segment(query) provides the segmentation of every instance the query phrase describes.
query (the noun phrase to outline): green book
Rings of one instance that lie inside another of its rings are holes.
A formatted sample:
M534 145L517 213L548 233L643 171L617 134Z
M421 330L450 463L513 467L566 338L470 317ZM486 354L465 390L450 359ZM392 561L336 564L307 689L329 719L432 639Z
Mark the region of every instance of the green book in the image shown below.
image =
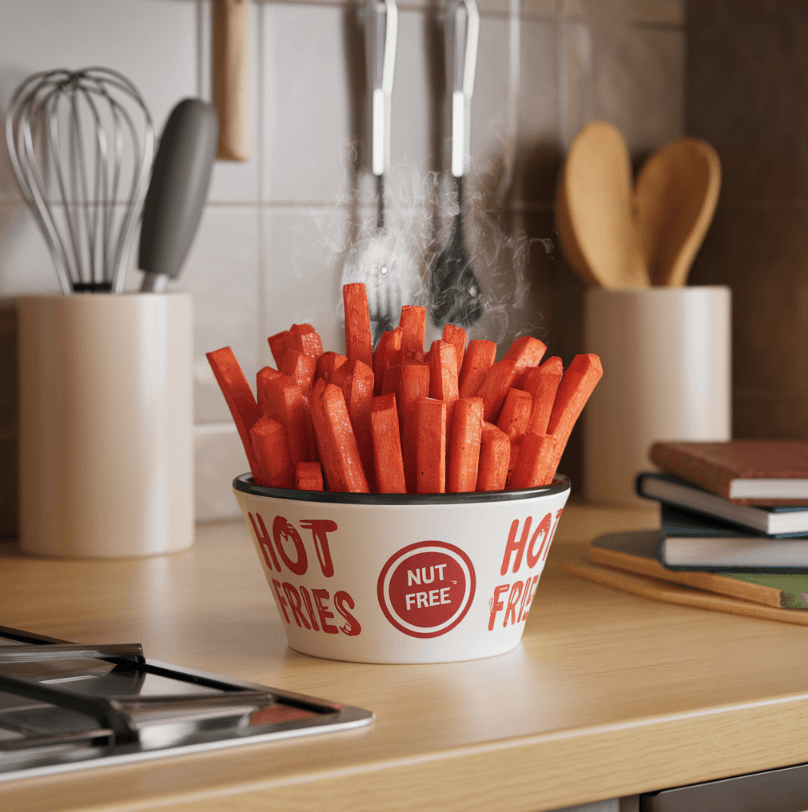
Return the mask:
M808 608L808 574L784 573L743 573L721 573L720 577L730 578L766 587L780 592L780 604L781 608L802 609Z

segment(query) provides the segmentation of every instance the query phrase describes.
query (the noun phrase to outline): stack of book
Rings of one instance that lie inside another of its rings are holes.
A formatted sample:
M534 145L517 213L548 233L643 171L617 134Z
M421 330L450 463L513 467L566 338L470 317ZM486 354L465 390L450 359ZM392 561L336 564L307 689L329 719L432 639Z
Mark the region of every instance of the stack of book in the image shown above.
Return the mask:
M661 518L659 553L661 563L668 568L761 570L808 569L808 442L736 440L725 442L659 442L652 446L649 457L662 471L642 473L637 478L638 495L659 501Z
M808 442L736 441L721 442L662 442L652 445L649 458L661 470L641 473L637 478L637 494L660 503L660 530L605 534L592 541L588 554L594 565L565 565L570 572L595 581L659 600L808 624L808 612L793 613L794 609L808 609Z

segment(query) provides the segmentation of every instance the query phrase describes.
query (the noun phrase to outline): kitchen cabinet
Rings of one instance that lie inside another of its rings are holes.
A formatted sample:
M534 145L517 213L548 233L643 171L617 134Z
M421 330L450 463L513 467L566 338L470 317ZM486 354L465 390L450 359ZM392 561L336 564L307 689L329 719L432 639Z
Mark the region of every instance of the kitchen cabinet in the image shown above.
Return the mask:
M0 624L83 643L141 642L148 657L370 709L377 717L370 727L143 763L0 783L0 808L9 811L169 809L179 812L225 810L441 810L498 809L536 812L808 761L808 653L804 627L651 602L570 577L561 566L565 560L584 560L587 542L600 533L652 527L658 522L655 509L600 508L572 502L565 510L518 650L498 657L452 664L370 665L319 660L290 651L244 523L199 526L193 549L185 553L139 560L74 562L21 557L12 542L0 543Z

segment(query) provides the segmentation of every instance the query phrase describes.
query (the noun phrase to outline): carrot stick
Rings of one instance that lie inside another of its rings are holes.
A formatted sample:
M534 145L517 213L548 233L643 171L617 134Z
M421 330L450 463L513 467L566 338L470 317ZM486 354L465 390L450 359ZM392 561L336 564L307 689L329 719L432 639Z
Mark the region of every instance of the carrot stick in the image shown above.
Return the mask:
M307 428L307 410L304 398L298 386L291 377L279 374L258 379L258 401L259 407L263 415L276 421L283 426L290 457L293 466L302 461L311 461Z
M303 398L303 406L306 441L306 450L302 459L313 461L318 460L318 452L310 412L310 400L312 381L318 360L295 349L289 349L284 357L283 368L289 372L277 372L269 367L266 367L258 373L258 379L257 390L259 394L259 407L264 414L266 407L262 407L260 393L265 390L266 384L260 379L265 376L272 377L284 374L296 382Z
M322 469L319 462L299 462L295 469L295 487L297 490L318 491L323 491L324 487Z
M324 403L329 429L329 433L336 447L341 471L341 479L344 484L344 489L350 492L370 492L366 476L359 452L355 435L342 391L337 386L327 385L324 394Z
M285 354L291 347L291 341L288 329L269 337L268 342L275 364L279 370L282 365Z
M538 366L546 350L546 346L543 342L536 338L528 335L515 339L510 346L504 357L506 360L515 360L519 373L527 368Z
M230 411L244 448L253 477L256 473L255 460L250 432L251 428L261 417L256 400L245 375L230 346L206 353L207 358Z
M532 408L527 430L539 434L543 434L547 432L549 420L555 398L563 373L563 365L560 358L555 356L548 359L537 368L528 369L523 388L532 396Z
M254 477L256 484L269 487L290 489L294 488L294 468L289 456L284 427L276 420L266 417L261 417L251 429L251 435L256 461L257 471Z
M417 472L416 489L418 493L445 493L447 403L431 398L421 398L416 405L417 434L416 451Z
M459 398L456 352L452 344L441 339L437 339L432 344L430 351L430 398L452 402Z
M528 392L513 388L508 393L496 424L509 437L510 448L509 472L512 471L518 454L521 441L527 429L533 404L533 400Z
M259 411L261 415L265 415L265 405L262 399L269 381L274 378L281 377L282 373L275 369L269 366L265 366L256 373L256 400Z
M466 348L467 332L460 326L447 323L444 327L442 335L442 339L448 342L454 346L457 357L457 366L458 374L462 367Z
M310 398L310 418L315 441L325 480L325 486L327 490L336 489L337 482L338 466L335 460L335 450L329 437L323 400L325 388L328 384L321 378L316 378L313 385Z
M279 371L283 374L288 376L295 381L303 395L307 396L311 389L316 371L316 359L295 349L289 349L285 355L283 361L279 367Z
M383 493L406 493L406 487L398 417L395 396L391 394L374 398L371 414L371 424L373 443L376 492Z
M423 364L407 363L402 368L400 388L400 397L398 398L400 431L401 431L405 477L408 493L415 493L417 489L417 404L420 399L428 397L430 373L429 367Z
M496 423L503 404L508 392L513 386L520 372L514 359L503 359L496 362L489 368L483 381L477 392L477 396L483 397L484 403L484 418L486 422Z
M346 360L334 369L328 376L329 377L315 375L315 377L323 377L326 382L334 384L342 388L347 399L347 393L344 391L345 387L351 376L351 363Z
M506 486L510 453L510 442L506 434L494 424L484 421L481 435L480 456L479 468L476 488L478 492L503 490Z
M378 397L381 393L386 370L395 365L400 365L402 354L401 344L404 331L400 326L393 330L384 332L380 338L373 354L373 370L375 378L375 393Z
M311 324L294 324L289 329L289 337L290 347L312 357L317 358L323 353L323 348L321 338Z
M429 356L430 362L430 397L435 399L444 401L447 405L446 427L447 441L451 436L454 405L459 397L456 350L452 344L439 338L432 343Z
M601 359L595 354L580 354L575 356L563 375L557 391L548 423L548 433L556 437L557 442L550 466L550 480L554 475L573 428L589 397L603 374Z
M529 488L550 484L553 478L552 469L552 463L557 447L557 438L552 434L539 435L529 431L522 439L520 448L511 477L510 487L514 489Z
M342 391L335 385L325 383L321 378L313 385L311 411L320 456L329 490L341 492L370 492Z
M345 336L346 354L349 359L359 360L366 364L373 370L373 353L367 293L364 283L351 283L343 286L343 299L345 315Z
M519 438L525 433L532 408L533 402L529 393L512 387L507 394L496 425L508 435L509 439Z
M269 366L265 366L256 373L256 400L259 411L262 415L265 414L261 398L261 392L265 389L267 381L275 377L279 377L282 373L275 369Z
M483 400L476 398L460 399L455 402L450 436L446 491L451 492L471 492L476 491L479 465L481 440L483 425Z
M322 353L317 359L316 366L315 377L324 379L328 383L332 382L334 374L338 368L345 364L348 359L342 354L332 351Z
M497 347L495 342L483 339L474 339L469 342L463 360L459 375L459 397L464 398L476 396L479 388L485 378L487 372L495 360Z
M424 353L426 310L424 306L404 305L401 310L399 325L403 330L402 342L401 347L404 361L415 360L422 360Z
M370 489L375 490L375 475L373 459L373 447L371 427L371 414L374 391L374 372L362 361L354 360L346 363L338 372L345 370L345 378L341 386L358 447L360 456Z
M380 394L394 394L398 397L400 388L402 369L402 364L396 364L387 368L383 374L383 380Z

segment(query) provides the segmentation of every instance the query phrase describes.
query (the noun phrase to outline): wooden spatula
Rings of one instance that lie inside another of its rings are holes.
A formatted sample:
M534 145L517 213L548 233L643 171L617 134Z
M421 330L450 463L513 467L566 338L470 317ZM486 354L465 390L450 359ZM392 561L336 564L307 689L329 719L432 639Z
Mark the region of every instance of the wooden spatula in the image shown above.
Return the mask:
M649 157L638 174L634 192L634 209L641 251L654 285L685 286L694 259L703 242L715 212L721 184L721 167L718 155L708 143L698 138L687 137L672 141Z
M582 266L588 270L597 284L609 288L627 288L648 286L650 282L647 270L640 253L632 215L633 186L630 159L625 141L619 130L608 122L598 121L588 125L574 138L563 168L560 188L564 191L562 218L567 218L568 233L574 235L574 243L564 244L565 252L578 256Z
M557 186L555 205L555 222L562 249L570 265L588 285L599 286L600 282L587 264L582 254L577 235L572 226L570 220L566 189L562 173L560 173Z

